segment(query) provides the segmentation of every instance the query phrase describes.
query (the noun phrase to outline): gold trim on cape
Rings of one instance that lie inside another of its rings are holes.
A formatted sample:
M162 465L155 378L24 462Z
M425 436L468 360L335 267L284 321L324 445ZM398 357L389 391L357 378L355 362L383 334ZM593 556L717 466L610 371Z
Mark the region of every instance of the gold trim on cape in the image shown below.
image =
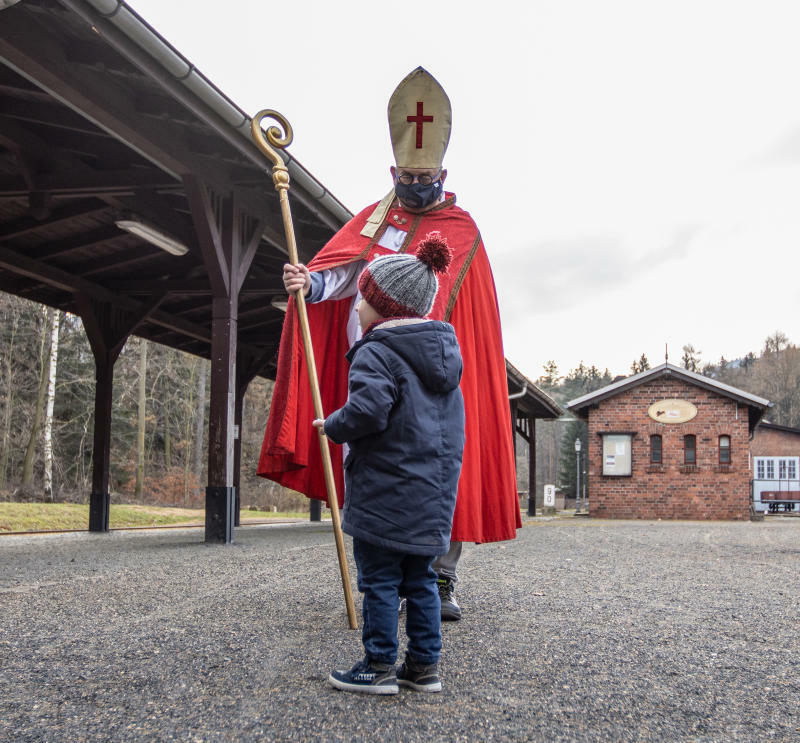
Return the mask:
M444 321L449 322L461 286L465 278L466 273L470 266L478 247L482 242L480 233L477 233L470 250L461 267L451 290L444 316Z

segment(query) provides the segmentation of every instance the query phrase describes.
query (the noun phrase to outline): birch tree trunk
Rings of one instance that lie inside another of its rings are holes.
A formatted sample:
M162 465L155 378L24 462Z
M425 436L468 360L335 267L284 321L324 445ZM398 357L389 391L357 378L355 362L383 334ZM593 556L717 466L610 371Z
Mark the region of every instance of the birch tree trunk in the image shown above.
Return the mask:
M35 453L41 429L47 390L48 368L46 355L48 348L47 338L49 329L55 310L42 308L44 317L44 321L40 338L40 373L37 397L31 429L25 455L21 484L23 488L30 488L33 483L33 469Z
M145 435L146 413L146 377L147 355L147 343L146 339L140 339L140 353L138 399L137 466L135 484L135 492L137 499L141 499L143 492L143 486L145 463Z
M203 481L202 474L203 466L203 446L205 426L206 379L207 377L207 363L205 359L199 359L200 366L197 383L195 428L194 443L194 473L199 487Z
M47 399L44 426L44 492L46 500L53 501L53 460L52 429L56 382L59 339L60 311L54 311L53 320L50 337L49 360L49 368L47 388Z
M189 378L186 388L186 393L188 396L186 407L188 413L184 419L185 427L182 433L187 446L183 464L183 506L186 507L189 491L189 477L191 472L192 460L192 416L191 414L194 409L194 393L195 377L199 361L196 357L191 362Z

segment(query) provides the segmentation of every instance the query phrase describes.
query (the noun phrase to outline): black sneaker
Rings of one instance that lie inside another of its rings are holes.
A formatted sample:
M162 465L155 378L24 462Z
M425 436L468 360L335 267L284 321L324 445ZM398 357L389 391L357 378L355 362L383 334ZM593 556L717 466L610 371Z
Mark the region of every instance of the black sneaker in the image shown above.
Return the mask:
M441 619L444 621L456 621L461 619L461 609L454 596L454 582L449 578L441 577L437 579L437 585L441 602Z
M438 674L438 664L434 664L426 666L417 665L406 661L397 673L397 682L399 686L407 687L419 692L441 692L442 686Z
M397 694L399 690L397 678L394 666L385 664L371 663L364 659L355 664L349 671L343 670L333 670L328 678L329 684L338 689L347 691L374 694Z

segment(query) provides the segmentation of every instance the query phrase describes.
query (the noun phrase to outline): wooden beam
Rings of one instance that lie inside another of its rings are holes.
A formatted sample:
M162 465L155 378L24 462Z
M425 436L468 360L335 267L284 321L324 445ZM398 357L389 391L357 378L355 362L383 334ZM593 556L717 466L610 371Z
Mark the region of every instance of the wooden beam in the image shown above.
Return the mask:
M188 200L191 210L200 248L214 294L219 295L228 295L231 285L230 262L223 249L220 224L222 219L222 195L213 191L209 186L192 174L184 176L184 183Z
M163 190L167 189L180 190L180 184L164 173L154 169L148 170L91 171L75 172L67 167L55 173L36 173L36 190L46 191L54 196L68 197L118 195L134 195L138 189ZM21 186L17 177L0 177L0 193L5 199L26 197L30 189Z
M245 337L249 338L258 330L260 335L263 335L263 330L259 331L260 329L272 327L276 329L280 328L283 324L285 315L281 311L277 309L273 311L273 316L256 322L249 322L244 326L240 328L240 338Z
M132 294L148 294L156 287L170 294L187 295L209 295L213 292L207 278L202 279L129 279L111 280L103 283L106 287L112 290Z
M212 288L207 278L197 279L177 279L165 278L156 280L158 287L163 288L170 294L183 295L212 295ZM275 296L286 296L286 292L279 274L271 278L248 278L241 287L240 295L259 295L265 299L270 299ZM133 294L150 293L154 285L154 280L148 279L116 279L103 282L105 286L112 290Z
M125 310L134 311L142 304L131 298L110 290L100 285L57 268L32 259L6 247L0 245L0 267L15 275L29 277L49 286L68 292L81 292L98 300L106 302ZM205 342L210 342L210 332L205 328L161 312L156 312L148 319L153 323L174 331Z
M122 238L128 235L113 225L101 225L96 229L63 239L50 242L46 242L39 246L25 249L28 256L36 260L42 260L64 256L82 250L106 243L117 238Z
M243 253L241 259L240 268L238 274L238 289L240 290L246 278L256 252L261 241L261 237L267 223L266 217L256 218L249 217L245 212L242 216L243 223L242 230Z
M43 220L38 220L31 217L24 217L5 224L0 230L0 241L24 236L44 228L54 227L76 219L96 217L101 215L108 210L108 206L101 201L94 199L84 199L70 202L63 206L58 206L53 209L49 217Z
M140 240L138 245L98 258L92 258L70 267L70 271L76 275L85 277L96 276L108 272L118 272L125 267L130 267L149 262L161 261L167 264L177 260L183 265L193 265L194 263L189 255L178 258L170 256L163 251L144 240ZM158 274L158 269L153 268L149 269L154 275Z
M38 158L48 158L52 149L46 142L23 127L16 120L4 115L0 115L0 144L8 150L35 153Z
M65 107L46 93L37 89L43 98L42 102L29 100L30 92L26 91L19 91L18 93L8 92L4 101L4 112L7 116L25 124L30 123L44 125L51 129L94 135L102 132L85 118L70 109ZM24 99L15 99L14 95L25 95ZM0 65L0 69L10 69Z
M3 13L3 32L0 36L0 55L26 76L53 93L72 108L81 112L100 127L142 154L177 179L187 173L199 171L204 181L225 188L229 187L230 183L225 167L209 168L200 166L195 162L191 152L184 146L182 134L168 122L156 121L136 110L130 99L130 92L108 75L97 71L82 69L70 64L52 33L30 14L20 13Z
M276 308L273 308L269 302L265 302L261 297L256 301L251 301L247 303L243 303L240 297L240 301L238 315L240 319L254 316L258 316L276 311Z

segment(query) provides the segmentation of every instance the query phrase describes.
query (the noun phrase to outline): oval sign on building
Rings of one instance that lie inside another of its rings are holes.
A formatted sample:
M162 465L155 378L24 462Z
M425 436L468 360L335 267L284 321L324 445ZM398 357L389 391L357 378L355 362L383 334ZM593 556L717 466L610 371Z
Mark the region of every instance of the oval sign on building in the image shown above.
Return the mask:
M652 419L661 423L674 424L683 423L692 420L697 414L697 409L695 405L688 401L679 399L665 399L652 404L648 409L648 414Z

